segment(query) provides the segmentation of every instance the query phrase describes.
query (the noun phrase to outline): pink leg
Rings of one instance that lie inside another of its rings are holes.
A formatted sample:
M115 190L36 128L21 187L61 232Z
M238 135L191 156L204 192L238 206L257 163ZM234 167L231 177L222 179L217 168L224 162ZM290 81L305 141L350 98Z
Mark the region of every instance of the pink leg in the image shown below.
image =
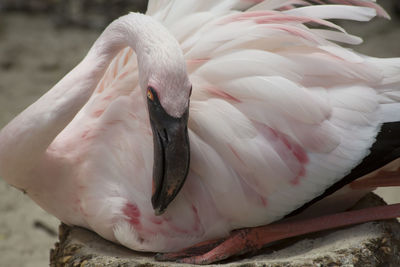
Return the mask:
M279 222L264 226L233 231L231 235L225 239L215 240L201 243L177 253L158 254L155 259L163 261L173 261L194 264L208 264L226 259L234 255L238 255L257 250L272 242L287 238L325 230L337 228L372 221L390 219L400 217L400 204L393 204L395 205L382 206L351 211L344 212L310 219Z
M400 186L400 173L396 172L380 171L378 174L372 177L356 180L354 182L350 183L350 187L353 189L372 189L378 187Z

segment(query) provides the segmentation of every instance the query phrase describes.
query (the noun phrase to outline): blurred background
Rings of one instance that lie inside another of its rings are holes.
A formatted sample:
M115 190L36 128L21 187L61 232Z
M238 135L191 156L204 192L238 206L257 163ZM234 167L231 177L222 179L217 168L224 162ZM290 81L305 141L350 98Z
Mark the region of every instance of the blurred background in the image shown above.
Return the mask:
M91 45L107 24L114 19L130 11L145 11L148 2L143 0L0 0L0 128L49 89L84 57ZM0 266L47 266L49 262L49 251L57 240L58 221L42 210L22 193L9 186L0 178ZM371 56L386 57L400 57L400 17L396 10L400 0L377 0L391 14L392 20L377 18L370 23L347 22L342 24L350 33L364 37L365 44L351 48ZM400 189L389 188L378 192L389 202L400 201Z

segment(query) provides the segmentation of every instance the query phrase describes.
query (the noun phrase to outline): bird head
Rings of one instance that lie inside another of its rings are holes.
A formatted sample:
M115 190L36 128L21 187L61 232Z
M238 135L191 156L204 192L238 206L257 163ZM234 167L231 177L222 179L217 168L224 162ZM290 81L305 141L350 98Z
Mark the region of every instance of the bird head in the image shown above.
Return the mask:
M145 91L150 123L153 134L154 153L153 174L153 184L151 201L156 215L160 215L164 213L169 204L173 201L185 182L189 170L190 154L188 131L187 127L189 114L189 100L191 93L192 87L187 75L185 63L181 50L176 52L173 59L166 59L167 56L172 56L170 48L168 54L158 50L154 51L152 56L147 57L145 66L152 66L148 68L140 68L144 73L145 80L141 81L142 87Z

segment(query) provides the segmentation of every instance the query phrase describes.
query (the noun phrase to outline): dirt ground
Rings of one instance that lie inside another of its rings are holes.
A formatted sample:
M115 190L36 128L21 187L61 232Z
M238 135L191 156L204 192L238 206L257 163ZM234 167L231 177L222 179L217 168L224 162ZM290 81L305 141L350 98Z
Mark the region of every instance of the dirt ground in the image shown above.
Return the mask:
M75 28L64 28L60 30L55 29L52 21L49 16L43 15L32 16L21 13L0 13L0 128L31 103L45 92L82 59L100 32L93 30L87 30ZM49 261L49 251L57 239L55 235L59 222L36 205L20 192L9 186L0 178L0 266L47 266ZM366 44L354 49L373 56L388 57L400 56L400 18L393 15L391 21L376 19L368 25L357 23L349 23L345 25L349 32L363 36ZM400 201L400 189L395 189L379 190L389 202ZM390 11L392 2L388 1L379 1Z

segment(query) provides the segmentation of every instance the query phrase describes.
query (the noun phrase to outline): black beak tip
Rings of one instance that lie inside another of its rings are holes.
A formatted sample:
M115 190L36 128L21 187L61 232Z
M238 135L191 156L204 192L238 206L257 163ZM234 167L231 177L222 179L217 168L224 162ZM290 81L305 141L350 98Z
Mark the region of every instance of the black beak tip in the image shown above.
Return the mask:
M153 195L153 196L151 200L153 209L156 216L162 215L165 212L166 208L167 207L163 207L162 202L161 204L159 200L158 202L158 197L155 196L157 195Z
M161 215L165 212L166 209L165 208L161 209L163 208L154 208L154 212L156 216L160 216Z
M165 194L165 192L160 192L160 194L157 194L153 195L151 200L154 212L156 216L158 216L164 214L170 204L175 198L176 194L180 191L180 188L177 188L174 193L175 194L171 195Z

